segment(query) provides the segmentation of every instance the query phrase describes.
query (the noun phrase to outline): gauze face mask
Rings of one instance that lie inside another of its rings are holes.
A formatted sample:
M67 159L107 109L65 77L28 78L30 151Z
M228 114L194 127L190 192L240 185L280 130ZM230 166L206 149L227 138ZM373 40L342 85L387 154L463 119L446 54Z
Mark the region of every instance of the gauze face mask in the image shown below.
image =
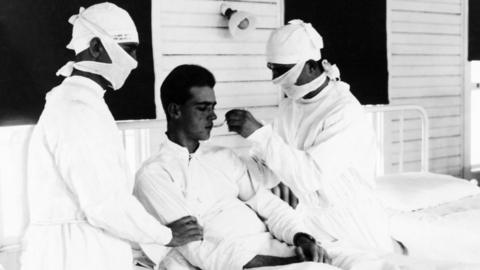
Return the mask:
M100 38L109 56L113 63L104 63L92 61L83 61L74 63L73 66L75 68L82 71L89 72L100 75L110 82L114 90L118 90L122 87L129 75L132 70L137 67L137 61L135 60L122 49L117 43L112 40L113 42Z
M307 93L292 91L289 87L295 85L295 84L303 70L305 63L306 62L299 62L284 74L272 80L275 85L280 85L282 89L283 92L290 98L294 100L297 100L307 94Z
M297 85L295 84L302 71L304 66L306 62L299 62L286 73L279 77L273 80L273 83L281 86L283 91L290 99L294 100L298 100L309 93L318 89L325 81L327 77L332 80L339 80L340 73L336 65L331 65L327 60L323 60L322 65L325 71L318 77L308 83L301 85Z
M316 90L324 83L327 78L326 74L324 73L323 73L315 79L311 81L308 83L301 85L297 85L293 84L293 85L282 86L282 88L285 94L290 98L294 100L298 100L300 99L309 93Z
M281 86L282 90L290 99L295 100L299 100L304 96L320 87L324 83L326 76L324 72L318 77L310 82L306 84L300 85L295 84L299 77L302 72L306 62L299 62L287 72L281 76L273 80L273 83Z
M104 63L92 61L84 61L73 63L67 63L66 67L61 68L57 73L66 76L70 76L73 68L83 71L100 75L110 82L113 89L117 90L122 87L132 70L137 67L137 61L127 53L106 33L101 29L100 29L79 14L78 20L98 37L101 41L112 62L113 63Z

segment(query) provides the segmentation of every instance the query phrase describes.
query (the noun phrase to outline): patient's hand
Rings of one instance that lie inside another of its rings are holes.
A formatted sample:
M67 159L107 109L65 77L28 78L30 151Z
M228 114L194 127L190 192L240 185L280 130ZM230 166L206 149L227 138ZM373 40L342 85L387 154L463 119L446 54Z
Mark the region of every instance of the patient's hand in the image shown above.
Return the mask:
M327 253L325 249L318 245L313 239L308 237L308 235L304 234L299 234L299 237L296 236L294 241L296 246L295 250L298 258L301 261L310 261L331 264L331 259Z
M181 246L189 243L195 241L203 240L203 229L197 222L196 218L192 216L186 216L166 225L168 227L172 230L172 240L166 246L174 247Z

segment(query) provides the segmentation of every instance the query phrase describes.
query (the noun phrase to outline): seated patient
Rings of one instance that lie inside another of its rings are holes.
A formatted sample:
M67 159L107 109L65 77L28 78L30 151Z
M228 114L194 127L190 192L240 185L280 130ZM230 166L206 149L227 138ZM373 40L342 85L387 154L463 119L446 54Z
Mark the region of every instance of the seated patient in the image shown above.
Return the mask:
M306 233L301 220L292 208L268 191L261 188L256 188L244 163L229 149L210 145L200 142L208 139L216 116L214 109L216 102L214 91L215 79L209 71L202 67L194 65L183 65L174 69L167 77L161 87L161 97L167 120L167 140L162 144L158 153L145 162L137 174L136 184L134 193L150 213L165 224L187 215L195 216L204 230L204 239L183 246L177 249L191 264L205 270L230 270L271 266L277 266L271 269L339 269L327 264L330 260L324 249L316 244L315 239Z

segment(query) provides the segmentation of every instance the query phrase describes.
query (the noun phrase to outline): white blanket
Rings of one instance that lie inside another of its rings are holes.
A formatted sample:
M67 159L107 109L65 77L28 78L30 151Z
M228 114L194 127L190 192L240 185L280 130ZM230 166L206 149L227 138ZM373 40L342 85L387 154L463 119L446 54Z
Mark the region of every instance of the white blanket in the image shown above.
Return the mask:
M408 247L410 254L419 257L440 260L460 261L465 262L480 263L480 235L479 231L480 225L480 195L476 195L422 210L411 212L390 211L392 233L395 238L401 241Z

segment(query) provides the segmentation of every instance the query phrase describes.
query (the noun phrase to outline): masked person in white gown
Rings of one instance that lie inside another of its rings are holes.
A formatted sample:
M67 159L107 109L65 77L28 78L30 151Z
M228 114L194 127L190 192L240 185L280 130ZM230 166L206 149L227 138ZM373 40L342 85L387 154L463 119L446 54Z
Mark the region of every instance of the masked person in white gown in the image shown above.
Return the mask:
M273 123L264 125L245 110L232 110L226 113L226 120L230 130L234 131L252 143L251 156L257 163L257 169L265 177L260 179L267 186L273 187L281 180L300 199L297 209L302 215L309 230L342 269L476 269L477 265L469 265L456 262L431 261L404 256L394 252L401 250L390 236L388 220L383 208L374 194L375 182L375 158L376 146L373 130L359 102L350 92L349 85L339 80L340 73L337 67L322 59L321 52L323 45L322 37L311 25L300 20L294 20L272 32L267 44L267 65L272 71L274 84L279 85L286 97L280 103L278 116Z
M375 147L374 133L359 102L349 91L349 85L339 80L339 69L321 58L322 38L312 26L299 20L295 20L272 33L267 45L267 63L273 74L273 83L280 86L286 97L280 102L278 118L271 124L263 125L248 112L241 110L232 110L225 115L230 129L235 131L253 143L252 154L255 159L262 163L287 185L299 199L298 210L303 213L310 227L315 231L323 230L329 237L325 241L336 239L349 242L359 247L375 248L385 251L393 251L394 245L389 233L388 220L381 206L374 195Z
M130 242L147 243L169 246L177 246L202 238L202 229L193 217L182 217L165 226L149 215L133 195L134 176L129 173L121 138L113 118L103 98L106 89L120 89L130 73L137 65L135 50L139 42L137 31L134 23L126 11L111 3L100 3L85 9L81 8L79 14L71 17L69 21L73 26L72 40L66 47L76 52L75 61L68 63L57 72L66 77L62 83L47 94L45 107L31 137L28 161L28 190L30 221L24 237L21 270L72 270L103 269L132 270L132 253Z

